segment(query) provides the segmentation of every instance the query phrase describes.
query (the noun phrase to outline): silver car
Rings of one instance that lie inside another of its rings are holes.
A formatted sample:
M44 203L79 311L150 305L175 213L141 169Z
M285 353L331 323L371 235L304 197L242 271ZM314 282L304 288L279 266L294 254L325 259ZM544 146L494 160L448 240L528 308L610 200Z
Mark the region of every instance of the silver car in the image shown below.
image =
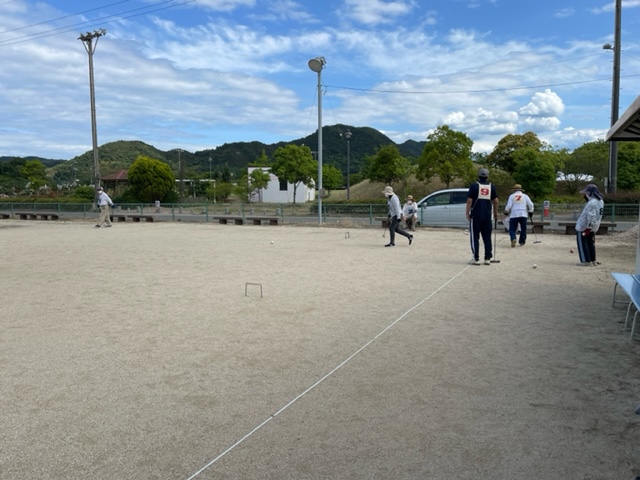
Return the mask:
M468 188L455 188L453 189L439 190L428 195L417 202L418 212L418 221L421 225L451 227L468 227L469 223L466 218L465 212Z

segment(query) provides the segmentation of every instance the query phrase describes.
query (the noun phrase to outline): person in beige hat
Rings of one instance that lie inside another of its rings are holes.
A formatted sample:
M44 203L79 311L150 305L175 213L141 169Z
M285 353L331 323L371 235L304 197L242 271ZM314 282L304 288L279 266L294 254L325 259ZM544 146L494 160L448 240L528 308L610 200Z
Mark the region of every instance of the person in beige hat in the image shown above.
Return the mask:
M512 248L516 247L516 234L519 227L520 233L517 243L521 246L525 245L527 237L527 218L534 212L534 205L529 196L525 194L520 184L515 184L512 189L512 193L509 197L504 211L505 215L509 215L509 232Z
M400 222L402 218L402 210L398 196L394 192L392 186L386 186L382 192L387 198L387 202L389 210L388 214L389 222L390 242L384 246L389 247L395 246L395 232L408 238L410 246L414 236L408 233L400 227Z
M595 235L600 226L604 208L603 195L599 192L598 187L594 184L588 184L580 193L584 195L586 204L575 224L578 252L580 261L579 266L596 266L600 264L596 257Z
M412 195L408 195L405 203L402 210L402 219L404 223L407 230L415 231L415 227L417 220L417 207L415 203Z

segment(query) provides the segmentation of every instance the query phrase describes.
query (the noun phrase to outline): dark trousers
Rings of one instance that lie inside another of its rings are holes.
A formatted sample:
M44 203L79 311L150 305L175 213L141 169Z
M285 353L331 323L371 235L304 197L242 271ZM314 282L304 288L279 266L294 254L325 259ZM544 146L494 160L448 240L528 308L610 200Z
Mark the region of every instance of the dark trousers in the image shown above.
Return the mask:
M475 260L479 260L480 251L479 247L480 237L482 237L484 248L484 259L489 261L492 257L492 242L491 238L492 228L492 223L491 219L479 220L472 218L470 222L470 236L471 250Z
M400 227L400 220L396 217L391 217L389 224L390 240L390 244L395 244L395 232L408 238L412 236Z
M520 228L519 244L523 246L526 242L527 234L526 230L527 228L527 217L518 217L516 218L510 217L509 222L509 232L511 240L515 240L518 227Z
M595 234L592 230L589 235L583 235L583 232L576 232L577 244L579 258L581 263L590 262L596 262Z

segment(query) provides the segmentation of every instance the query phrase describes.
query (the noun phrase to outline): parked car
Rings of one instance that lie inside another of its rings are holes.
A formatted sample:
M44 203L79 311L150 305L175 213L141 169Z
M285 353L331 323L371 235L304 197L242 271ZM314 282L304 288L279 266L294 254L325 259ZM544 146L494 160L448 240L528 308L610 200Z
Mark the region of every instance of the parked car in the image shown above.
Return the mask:
M436 191L424 197L417 202L418 212L418 223L422 225L431 226L456 227L468 227L468 222L465 215L466 203L468 188L455 188Z

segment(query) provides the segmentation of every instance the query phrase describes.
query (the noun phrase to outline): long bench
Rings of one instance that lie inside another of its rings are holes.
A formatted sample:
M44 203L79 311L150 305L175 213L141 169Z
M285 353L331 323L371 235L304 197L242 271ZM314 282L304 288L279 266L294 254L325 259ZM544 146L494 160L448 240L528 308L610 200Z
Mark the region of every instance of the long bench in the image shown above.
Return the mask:
M143 220L147 222L154 222L154 218L152 215L136 214L127 214L125 218L129 218L133 220L133 222L140 222Z
M565 235L575 235L576 233L575 224L576 226L576 221L568 221L566 222L558 222L558 226L565 227ZM595 233L599 235L604 235L608 234L609 228L615 228L618 224L611 222L601 222L598 231Z
M630 311L632 306L635 306L636 311L631 324L631 331L630 340L633 340L635 332L637 316L640 310L640 275L616 272L612 272L611 274L615 281L612 299L612 306L619 304L623 304L627 305L624 328L628 329ZM628 298L628 301L619 300L617 296L618 287L621 288Z
M531 225L532 229L532 233L538 234L539 233L543 235L545 226L550 226L552 222L548 221L541 221L533 220L535 221L528 220L526 225ZM506 231L510 230L509 229L509 224L504 224L504 220L498 220L498 224L504 225Z
M236 225L243 225L244 223L244 218L241 216L225 215L223 216L212 216L212 218L217 220L221 224L229 224L227 223L232 222Z
M22 220L59 220L59 214L54 212L45 212L31 211L29 212L14 212L14 215L18 218Z
M382 228L384 229L388 229L389 227L389 218L387 217L375 217L374 220L377 221L381 222Z
M117 220L119 222L125 222L127 216L124 214L112 214L111 213L110 218L112 222Z
M281 221L281 218L277 216L247 216L245 220L251 221L255 225L263 225L261 224L270 225L280 225Z
M0 219L10 219L11 215L7 213L0 213Z

